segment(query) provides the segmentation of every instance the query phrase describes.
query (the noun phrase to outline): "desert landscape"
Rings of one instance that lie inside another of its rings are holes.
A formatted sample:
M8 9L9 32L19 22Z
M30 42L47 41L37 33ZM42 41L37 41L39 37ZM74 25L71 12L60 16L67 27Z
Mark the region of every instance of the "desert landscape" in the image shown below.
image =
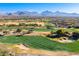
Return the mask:
M76 4L55 4L56 5L52 4L30 4L32 3L28 4L20 4L16 3L18 4L11 4L11 6L8 4L0 4L0 9L4 10L5 8L5 12L4 13L0 13L0 56L79 56L79 15L78 11L73 11L73 9L69 9L72 6L70 5L75 6L75 7L72 7L76 9L78 8L75 8L76 6ZM28 9L30 9L30 6L34 11L35 9L35 12L31 10L32 11L28 10L30 11L24 11L24 9L27 8L22 6L27 6ZM62 5L66 6L63 8L65 12L60 11L56 11L58 10L62 10ZM71 13L69 13L65 11L69 11ZM67 7L67 6L68 5L69 8L64 8ZM51 8L53 7L53 12ZM73 12L70 11L72 10ZM56 10L54 10L55 8ZM18 11L19 9L20 11ZM21 11L22 9L23 11ZM2 6L4 7L1 7ZM57 9L58 8L60 9ZM9 10L6 10L7 9ZM74 12L76 13L73 13Z

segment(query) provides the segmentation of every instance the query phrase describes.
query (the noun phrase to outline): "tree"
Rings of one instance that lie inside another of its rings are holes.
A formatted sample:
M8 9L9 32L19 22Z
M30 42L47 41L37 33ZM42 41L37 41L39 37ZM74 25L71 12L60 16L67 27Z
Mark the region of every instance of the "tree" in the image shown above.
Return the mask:
M56 34L63 34L64 33L64 29L60 29L56 31Z
M17 32L21 32L21 29L18 28L16 31Z
M34 28L30 28L27 32L27 34L29 34L33 32Z
M71 38L73 40L78 40L79 38L79 33L75 32L73 32Z

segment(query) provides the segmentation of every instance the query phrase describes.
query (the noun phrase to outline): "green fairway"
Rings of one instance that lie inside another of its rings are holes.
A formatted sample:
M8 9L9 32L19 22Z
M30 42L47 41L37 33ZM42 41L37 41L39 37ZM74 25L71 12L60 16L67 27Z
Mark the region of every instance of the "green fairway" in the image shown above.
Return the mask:
M20 44L18 43L23 44L28 44L30 46L28 47L42 49L51 50L54 51L52 50L57 50L61 51L59 50L64 51L77 52L79 52L79 42L77 41L73 43L60 43L49 40L49 38L40 36L22 36L18 37L14 36L2 36L4 37L0 37L0 42L5 44L9 43L7 44Z
M34 31L42 32L46 32L51 31L51 29L41 28L35 28Z

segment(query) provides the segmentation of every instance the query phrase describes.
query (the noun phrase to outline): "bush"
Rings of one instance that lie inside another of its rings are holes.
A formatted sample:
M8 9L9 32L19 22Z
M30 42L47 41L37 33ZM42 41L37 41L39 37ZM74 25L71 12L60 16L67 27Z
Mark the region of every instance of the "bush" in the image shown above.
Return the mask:
M27 24L23 23L19 23L19 26L25 26Z
M64 32L64 30L62 29L58 29L60 30L56 31L56 34L63 34Z
M79 33L75 32L73 32L71 38L73 40L78 40L79 38Z
M16 31L17 32L21 32L21 29L18 28Z
M58 29L60 30L55 31L57 32L51 31L51 35L48 37L54 38L65 37L70 37L70 33L64 29Z
M33 32L34 31L34 27L30 28L29 27L29 31L28 29L27 34L29 34Z
M38 24L27 24L27 26L38 26Z

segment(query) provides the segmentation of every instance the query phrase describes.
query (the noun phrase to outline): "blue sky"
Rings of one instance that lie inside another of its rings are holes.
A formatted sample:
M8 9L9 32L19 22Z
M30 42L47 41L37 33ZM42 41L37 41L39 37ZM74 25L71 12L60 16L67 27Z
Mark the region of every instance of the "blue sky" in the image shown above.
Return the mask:
M53 12L58 11L72 13L72 12L75 13L79 13L79 4L77 3L69 3L71 4L65 3L0 3L0 12L9 12L22 11L32 11L41 12L45 10L48 10Z

